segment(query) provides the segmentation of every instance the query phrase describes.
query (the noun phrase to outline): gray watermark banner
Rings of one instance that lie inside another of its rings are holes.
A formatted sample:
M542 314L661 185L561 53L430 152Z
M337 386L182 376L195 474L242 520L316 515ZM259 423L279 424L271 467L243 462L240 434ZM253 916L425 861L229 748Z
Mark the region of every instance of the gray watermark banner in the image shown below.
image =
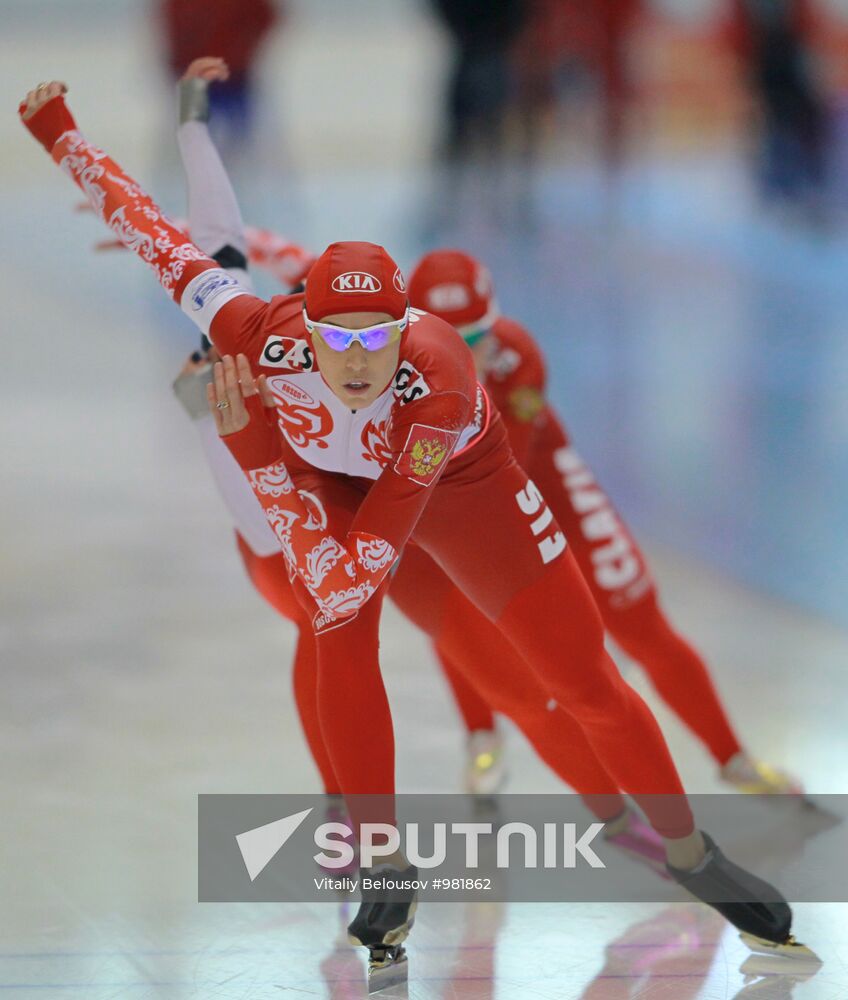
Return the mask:
M502 795L484 798L462 795L400 795L395 798L353 797L347 802L361 826L356 842L342 801L319 795L220 795L198 796L198 885L200 902L307 902L357 898L364 887L392 891L399 877L394 871L378 871L387 855L399 849L418 868L416 887L422 900L450 901L607 902L663 902L682 898L682 890L660 874L659 843L651 844L647 823L614 838L578 795ZM790 902L848 902L848 796L818 796L812 802L777 796L763 797L730 794L688 796L698 828L707 831L731 860L776 885ZM649 813L673 802L670 796L641 796L639 801Z

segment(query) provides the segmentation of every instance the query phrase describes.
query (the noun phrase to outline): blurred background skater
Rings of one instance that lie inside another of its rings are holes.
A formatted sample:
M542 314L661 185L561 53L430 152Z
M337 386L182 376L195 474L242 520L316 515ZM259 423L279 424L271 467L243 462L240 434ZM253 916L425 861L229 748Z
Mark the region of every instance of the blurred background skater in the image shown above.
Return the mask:
M256 109L256 73L262 48L273 28L280 23L283 0L154 0L157 23L167 67L174 80L178 79L193 60L210 55L222 58L230 69L227 76L218 78L209 95L212 129L226 156L251 141Z
M755 102L758 121L757 177L762 196L768 201L800 210L809 222L824 222L825 194L830 126L826 91L819 73L814 51L815 18L811 0L732 0L728 34Z
M535 167L550 138L563 150L573 152L587 142L586 125L579 109L575 115L563 114L564 106L576 98L578 105L593 104L597 147L596 155L604 174L614 178L625 158L628 118L634 94L634 84L631 66L633 36L644 13L644 0L529 0L530 14L516 48L518 84L517 120L525 164L528 169Z
M430 0L433 9L449 33L452 51L444 101L444 118L437 156L439 183L434 208L441 208L444 220L449 220L466 200L479 206L483 212L499 216L502 208L502 184L507 144L508 113L514 92L513 44L527 19L531 0Z
M633 86L630 43L644 6L644 0L592 0L595 39L594 48L594 67L597 75L601 100L600 119L600 155L602 167L608 174L615 175L621 169L626 154L627 128L633 97Z

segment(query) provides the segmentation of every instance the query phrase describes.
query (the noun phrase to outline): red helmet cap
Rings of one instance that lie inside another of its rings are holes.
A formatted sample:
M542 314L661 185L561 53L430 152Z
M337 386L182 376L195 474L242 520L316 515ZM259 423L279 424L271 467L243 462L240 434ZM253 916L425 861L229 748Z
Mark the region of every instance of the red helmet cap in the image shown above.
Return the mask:
M412 306L434 314L460 329L472 325L494 322L498 314L491 277L487 269L470 255L458 250L438 250L425 255L419 262L410 276L409 293Z
M408 300L404 278L396 263L382 246L365 242L337 242L329 246L314 263L307 275L304 305L310 319L318 321L329 315L351 312L371 312L386 313L396 320L402 318L408 305Z

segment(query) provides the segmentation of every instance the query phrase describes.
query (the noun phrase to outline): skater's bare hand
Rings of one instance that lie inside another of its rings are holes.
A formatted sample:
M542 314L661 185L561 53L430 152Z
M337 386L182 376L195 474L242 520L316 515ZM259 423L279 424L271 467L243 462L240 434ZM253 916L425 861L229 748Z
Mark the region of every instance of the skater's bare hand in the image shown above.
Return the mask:
M210 56L194 59L184 73L182 80L200 79L209 83L226 81L230 75L229 67L224 59Z
M243 354L239 354L235 360L229 354L214 366L214 379L207 387L207 398L220 437L237 433L245 428L250 421L250 414L244 401L258 395L261 402L267 408L276 407L273 396L264 375L259 377L258 381L254 379L247 359Z
M21 116L25 122L31 118L52 99L66 93L68 89L65 83L60 81L53 81L48 83L41 83L35 88L28 92L22 104Z

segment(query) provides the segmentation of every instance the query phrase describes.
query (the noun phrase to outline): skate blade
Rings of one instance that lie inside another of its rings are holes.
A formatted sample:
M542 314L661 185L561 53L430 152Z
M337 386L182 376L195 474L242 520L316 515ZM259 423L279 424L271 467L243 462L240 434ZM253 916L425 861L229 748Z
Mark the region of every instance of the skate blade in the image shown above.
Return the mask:
M740 932L739 937L745 945L758 955L782 958L805 963L821 965L821 961L815 953L807 946L797 941L791 935L784 943L776 943L745 932Z
M810 958L794 957L787 959L785 955L752 953L748 955L738 971L745 977L768 977L781 976L796 982L802 982L813 977L823 966L822 961L812 952Z
M408 986L408 959L404 948L395 949L376 953L372 952L368 967L368 995L380 994L392 989Z

